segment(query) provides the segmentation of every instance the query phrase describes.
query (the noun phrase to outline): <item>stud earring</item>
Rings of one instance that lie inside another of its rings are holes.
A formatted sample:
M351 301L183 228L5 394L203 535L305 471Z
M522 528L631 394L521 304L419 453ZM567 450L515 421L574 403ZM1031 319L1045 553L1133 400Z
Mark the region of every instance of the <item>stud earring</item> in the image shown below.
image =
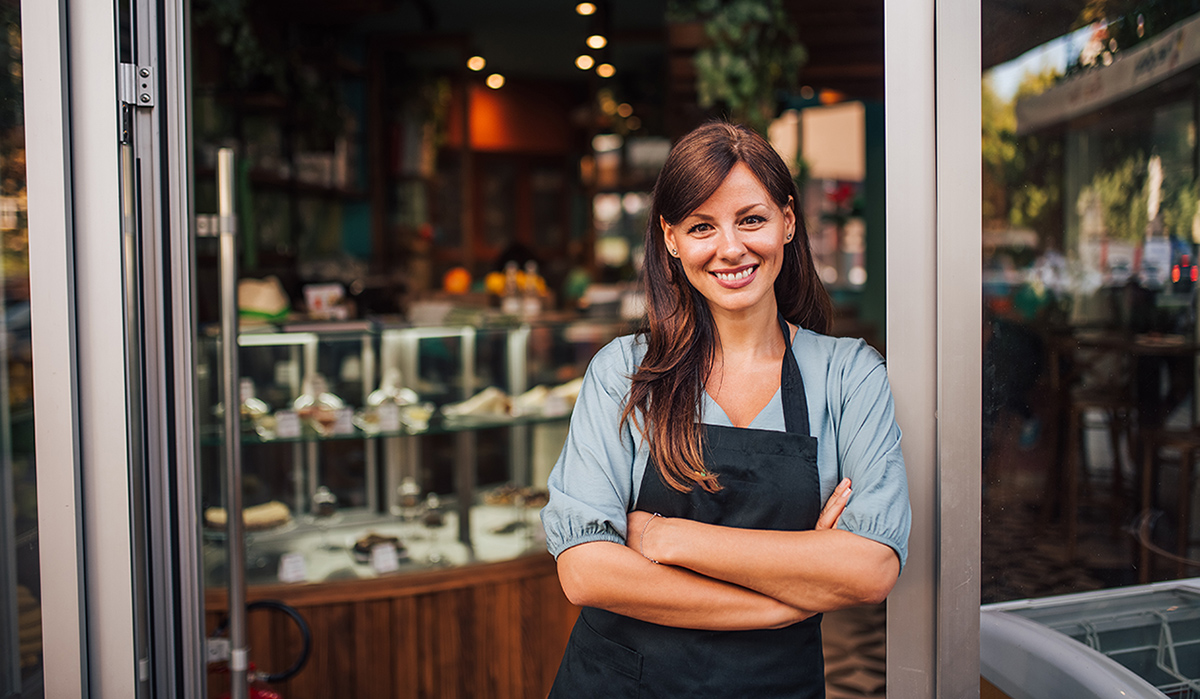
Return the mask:
M672 256L673 256L677 257L678 255L677 249L673 248L669 251Z

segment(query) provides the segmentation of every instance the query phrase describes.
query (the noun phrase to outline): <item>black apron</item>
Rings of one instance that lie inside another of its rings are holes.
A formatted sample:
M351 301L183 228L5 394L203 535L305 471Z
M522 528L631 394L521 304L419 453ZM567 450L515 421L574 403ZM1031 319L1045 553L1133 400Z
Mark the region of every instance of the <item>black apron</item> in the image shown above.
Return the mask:
M601 698L610 699L665 699L742 697L804 699L819 699L825 696L820 614L782 629L739 631L704 631L659 625L585 606L573 630L549 697L553 699ZM704 425L704 452L706 469L719 475L722 490L711 494L696 486L685 494L663 484L653 463L647 464L635 509L725 526L777 530L809 530L815 527L821 507L816 438L811 436L804 385L792 351L787 323L780 317L786 349L781 372L781 390L786 432Z

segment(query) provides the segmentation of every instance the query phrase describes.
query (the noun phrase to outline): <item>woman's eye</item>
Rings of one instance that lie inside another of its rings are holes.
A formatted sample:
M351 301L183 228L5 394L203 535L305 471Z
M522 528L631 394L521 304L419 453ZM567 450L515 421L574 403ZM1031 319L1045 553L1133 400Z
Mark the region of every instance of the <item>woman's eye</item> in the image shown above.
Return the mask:
M689 228L688 232L692 234L704 233L709 231L711 228L710 224L706 223L698 223Z
M751 215L742 220L743 225L758 225L765 222L766 219L764 217L757 215Z

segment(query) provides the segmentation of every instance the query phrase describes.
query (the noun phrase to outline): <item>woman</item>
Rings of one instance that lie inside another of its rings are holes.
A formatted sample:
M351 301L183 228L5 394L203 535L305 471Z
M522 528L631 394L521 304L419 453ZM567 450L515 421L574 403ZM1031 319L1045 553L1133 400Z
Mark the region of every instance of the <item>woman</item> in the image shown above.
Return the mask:
M656 183L645 244L648 331L611 342L592 359L575 409L566 445L549 479L550 501L542 514L549 550L557 557L560 580L568 599L583 607L555 681L551 697L824 697L820 612L884 600L904 563L910 515L899 440L883 360L861 340L826 338L831 303L814 271L805 227L797 212L798 193L784 164L765 139L741 126L713 122L688 134L674 146Z

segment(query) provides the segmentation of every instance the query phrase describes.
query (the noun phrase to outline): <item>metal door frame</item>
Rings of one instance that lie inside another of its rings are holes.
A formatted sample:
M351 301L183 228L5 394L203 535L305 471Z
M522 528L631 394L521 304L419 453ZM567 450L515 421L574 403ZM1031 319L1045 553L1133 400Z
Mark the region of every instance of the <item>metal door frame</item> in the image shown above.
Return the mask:
M35 357L33 366L41 580L41 596L56 602L42 609L42 629L45 664L44 685L47 696L87 696L88 665L82 519L83 489L78 466L80 459L77 365L75 359L75 322L74 217L72 191L70 99L67 66L65 26L66 2L23 1L21 9L26 139L28 214L30 235L29 246L32 345Z
M31 307L34 356L34 403L42 598L54 603L42 605L46 695L51 696L135 696L138 670L133 646L129 480L126 406L123 282L120 238L121 212L117 106L116 21L113 3L82 0L22 1L30 242Z
M907 566L888 602L887 689L889 697L965 697L979 694L980 487L981 483L981 308L980 19L980 3L951 0L889 0L885 4L885 117L887 172L887 286L888 367L903 437L914 520Z
M150 82L150 105L139 90L122 96L132 123L132 146L137 158L138 198L137 205L138 229L127 281L131 312L129 339L131 351L141 360L133 365L140 371L130 385L137 393L140 423L132 435L143 462L133 464L135 474L141 475L142 517L135 521L134 540L143 542L146 556L134 562L137 579L145 581L144 599L148 608L150 643L144 643L155 696L204 696L206 665L198 487L198 423L194 393L195 345L193 271L190 127L190 56L189 52L190 2L159 2L155 0L130 0L132 15L133 65L126 68L140 89L143 77Z
M111 0L22 0L26 120L39 526L43 600L43 639L47 696L204 696L203 601L199 554L199 523L194 477L196 462L192 314L187 86L188 3L130 0L134 65L149 67L148 75L122 68L119 57L118 2ZM122 100L144 87L151 96L135 110L122 109ZM135 76L147 77L145 85L130 85Z

